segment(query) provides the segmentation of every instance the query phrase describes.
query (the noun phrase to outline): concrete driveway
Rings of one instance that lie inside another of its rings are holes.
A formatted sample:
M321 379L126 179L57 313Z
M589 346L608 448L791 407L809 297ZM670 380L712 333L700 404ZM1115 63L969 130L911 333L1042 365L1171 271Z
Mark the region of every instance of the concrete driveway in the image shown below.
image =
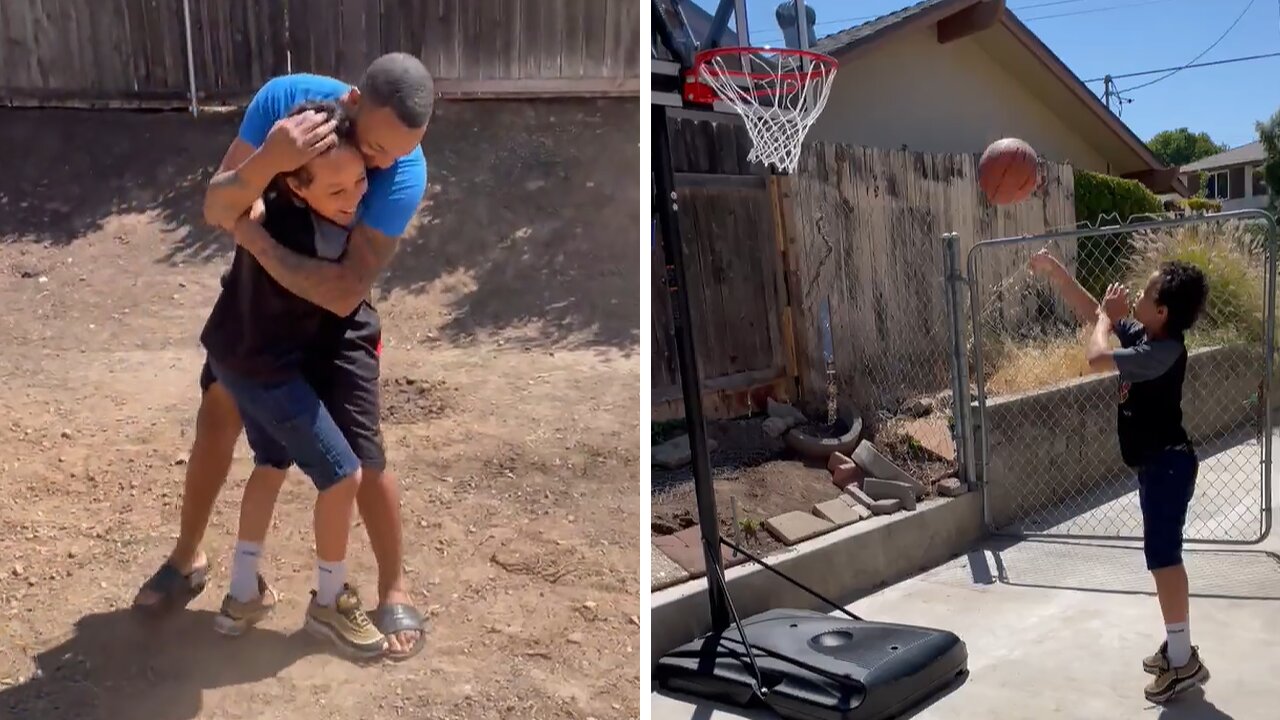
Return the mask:
M1184 556L1192 584L1191 634L1213 676L1203 692L1192 691L1161 708L1144 699L1141 688L1148 681L1139 664L1163 640L1163 625L1139 544L1130 542L1034 539L1016 541L994 538L962 557L855 602L848 608L866 618L944 628L957 633L968 644L971 673L965 683L912 716L920 720L1016 720L1062 718L1093 720L1144 718L1164 720L1264 720L1280 717L1280 700L1272 695L1278 685L1270 672L1280 660L1280 538L1273 536L1257 546L1189 545ZM1225 473L1257 450L1242 446L1204 461L1196 505L1233 520L1259 517L1257 496L1239 500L1239 507L1222 503L1219 489L1228 485ZM653 719L664 720L751 718L777 720L771 713L747 714L653 693ZM1136 512L1136 494L1129 494L1092 510L1091 514ZM1200 528L1209 520L1202 511L1194 520Z

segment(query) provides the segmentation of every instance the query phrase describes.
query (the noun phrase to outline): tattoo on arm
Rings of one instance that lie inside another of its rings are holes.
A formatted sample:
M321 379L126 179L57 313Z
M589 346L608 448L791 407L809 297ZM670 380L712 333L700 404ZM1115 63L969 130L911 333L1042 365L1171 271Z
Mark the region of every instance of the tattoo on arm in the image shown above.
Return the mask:
M211 225L233 231L237 221L262 195L274 175L266 159L242 141L237 140L243 147L233 145L220 169L211 180L206 191L203 208L205 221ZM246 155L242 162L235 162L241 155Z
M347 316L370 294L374 282L393 256L399 239L388 237L360 225L351 234L343 260L337 263L305 256L281 246L258 224L246 219L236 225L236 242L250 252L276 281L295 294L340 316Z

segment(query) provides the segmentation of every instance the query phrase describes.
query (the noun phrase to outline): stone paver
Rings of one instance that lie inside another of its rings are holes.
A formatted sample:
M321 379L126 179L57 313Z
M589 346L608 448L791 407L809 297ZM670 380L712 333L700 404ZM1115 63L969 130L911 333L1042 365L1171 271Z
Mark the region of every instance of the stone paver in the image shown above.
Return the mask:
M910 511L916 509L916 494L914 489L911 485L893 480L888 480L880 478L870 477L864 480L862 484L863 491L874 500L881 500L896 499L900 501L903 508Z
M965 494L969 489L967 485L956 478L947 478L942 480L937 484L936 489L939 495L946 497L956 497Z
M792 511L769 519L765 521L765 527L780 541L789 546L796 544L833 530L836 526L830 522L814 515L800 511Z
M870 509L875 500L867 495L858 485L850 485L843 488L843 492L859 504Z
M705 559L702 547L700 526L696 525L671 535L653 538L653 544L688 573L691 578L706 575ZM733 551L721 545L720 552L725 568L747 561L745 557L732 557Z
M872 516L870 510L858 503L851 497L847 495L842 495L834 499L815 504L813 511L816 515L839 527L851 524Z
M941 416L933 415L928 417L907 421L902 429L923 448L936 457L943 461L952 462L956 460L956 453L950 429L945 418Z
M873 515L886 515L894 513L903 508L901 500L894 498L892 499L885 499L873 501L869 507Z
M651 588L656 589L668 587L684 581L690 578L690 574L670 557L655 543L651 543Z
M651 449L651 463L667 469L677 469L691 463L692 455L688 435L681 435ZM708 438L707 442L709 452L713 452L718 444L712 439Z
M925 491L922 484L900 469L884 456L872 443L862 442L854 451L852 458L870 477L875 477L902 482L912 487L917 497L921 497Z

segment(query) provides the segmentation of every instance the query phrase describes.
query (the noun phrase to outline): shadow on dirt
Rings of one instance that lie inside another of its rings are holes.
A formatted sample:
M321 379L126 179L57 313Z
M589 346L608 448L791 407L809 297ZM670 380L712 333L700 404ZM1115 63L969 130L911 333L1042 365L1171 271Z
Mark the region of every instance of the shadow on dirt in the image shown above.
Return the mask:
M425 293L441 280L455 299L442 333L456 338L537 323L540 343L635 349L639 340L639 146L639 106L635 100L569 100L532 102L441 102L424 141L430 171L428 192L417 219L379 288L382 293ZM232 249L229 240L202 225L199 208L207 181L238 128L239 114L191 116L181 113L0 109L0 134L10 148L21 148L22 162L11 164L0 178L0 244L30 243L61 248L109 227L113 216L148 213L170 237L159 261L167 263L225 263Z
M73 636L35 657L38 673L23 684L0 690L0 716L49 720L86 720L126 718L148 718L152 720L190 720L201 715L203 690L258 681L275 675L307 655L322 651L308 636L297 634L288 636L262 628L233 641L213 631L213 612L188 610L162 623L152 623L125 609L87 615L76 622Z

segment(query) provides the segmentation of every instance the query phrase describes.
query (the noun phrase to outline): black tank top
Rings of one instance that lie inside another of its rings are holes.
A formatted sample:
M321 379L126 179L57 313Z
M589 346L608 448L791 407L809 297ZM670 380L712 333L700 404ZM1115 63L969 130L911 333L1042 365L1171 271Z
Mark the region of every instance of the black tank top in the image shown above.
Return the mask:
M356 327L367 333L370 313L376 323L376 314L366 301L346 317L341 317L293 293L278 283L247 250L237 247L230 270L223 277L223 287L200 336L201 343L216 361L231 371L250 379L277 380L298 372L303 360L317 353L333 353L349 328ZM302 255L335 262L341 260L346 251L348 230L318 216L283 193L269 191L264 198L266 209L263 227L281 245Z

